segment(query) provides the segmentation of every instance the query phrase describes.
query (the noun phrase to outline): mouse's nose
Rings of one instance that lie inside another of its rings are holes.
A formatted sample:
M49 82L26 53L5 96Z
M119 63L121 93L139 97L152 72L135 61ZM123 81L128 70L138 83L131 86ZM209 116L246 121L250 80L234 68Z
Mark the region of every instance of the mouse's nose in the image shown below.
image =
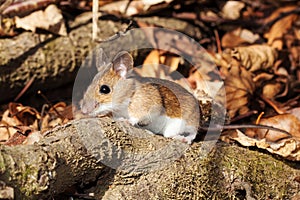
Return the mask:
M84 99L81 104L81 109L82 113L87 114L92 113L95 108L96 108L97 102L95 100L89 99Z

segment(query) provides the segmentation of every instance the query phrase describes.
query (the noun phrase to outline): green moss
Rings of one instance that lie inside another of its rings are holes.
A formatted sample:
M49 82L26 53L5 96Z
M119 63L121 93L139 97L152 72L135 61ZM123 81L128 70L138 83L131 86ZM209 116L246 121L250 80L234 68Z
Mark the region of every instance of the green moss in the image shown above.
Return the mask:
M0 154L0 174L4 173L6 169L4 159L1 153Z
M198 149L196 148L190 150L183 159L190 163L183 165L181 161L173 163L171 166L164 170L173 172L171 173L166 173L166 176L161 177L162 183L162 199L245 199L249 197L256 199L284 199L289 198L296 194L297 190L297 185L293 184L292 178L295 173L300 174L300 172L291 167L288 167L284 161L276 159L270 155L263 153L236 146L218 145L218 147L206 157L202 159L197 158L200 152L193 151ZM240 160L237 155L241 155Z
M247 157L241 157L241 159L235 156L227 156L222 159L218 159L220 164L226 174L233 174L232 171L234 171L234 177L232 177L232 180L237 179L250 184L251 188L252 197L256 199L281 199L292 196L296 192L296 188L293 188L292 179L289 178L294 176L292 175L295 173L295 169L291 168L283 160L277 159L266 153L261 153L256 150L250 151L245 148L243 149L239 147L235 148L227 148L225 147L221 149L227 155L236 155L238 152L242 156L241 151L247 153ZM277 177L284 177L280 179Z

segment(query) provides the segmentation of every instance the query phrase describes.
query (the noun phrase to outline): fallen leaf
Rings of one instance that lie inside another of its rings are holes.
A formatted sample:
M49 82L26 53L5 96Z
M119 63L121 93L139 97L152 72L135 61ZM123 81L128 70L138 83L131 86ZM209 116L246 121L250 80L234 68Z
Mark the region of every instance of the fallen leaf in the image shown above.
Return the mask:
M299 122L300 120L300 107L295 107L297 108L294 108L290 110L287 111L287 113L289 113L298 118Z
M14 132L8 139L4 144L6 145L13 146L21 144L25 141L28 135L34 131L34 129L29 127L30 126L13 126Z
M26 30L29 30L35 33L37 28L43 29L58 35L67 36L67 32L63 17L60 10L54 5L52 4L47 7L44 11L42 10L36 11L32 13L31 14L21 18L19 17L15 17L15 21L17 29L18 28L22 28Z
M274 82L276 83L269 83L263 86L262 95L267 98L269 99L273 99L283 90L284 86L284 85L278 82Z
M245 3L244 3L241 1L226 1L226 2L222 8L222 12L221 13L222 17L226 19L235 20L239 18L241 13L241 10L245 7Z
M274 48L277 48L278 50L282 50L283 44L283 43L282 39L284 34L291 28L293 23L297 18L297 14L290 14L290 15L283 17L274 23L270 29L269 30L269 31L264 34L264 37L268 39L268 45L269 45ZM279 8L275 11L274 11L270 17L265 20L265 23L280 16L283 12L288 12L293 10L297 8L297 6L286 6L288 7Z
M280 114L282 115L277 115L273 117L265 118L261 119L259 123L263 125L271 126L280 129L287 131L292 137L300 139L300 120L296 119L298 118L291 114ZM275 142L288 137L290 136L288 134L272 130L260 129L248 129L244 134L248 135L261 139L265 138L267 140L265 141Z
M11 128L7 125L2 122L0 122L0 142L4 142L8 140L11 134L10 133L14 130ZM12 130L9 130L10 129Z
M249 106L249 99L252 95L255 89L255 87L254 83L252 79L252 74L244 68L239 66L233 65L226 76L225 81L225 85L226 97L227 101L226 106L228 113L229 117L232 118L238 113L239 114L244 114L249 111L248 104Z
M6 110L3 114L1 121L2 124L9 126L14 126L23 125L23 123L19 120L18 119L18 118L14 116L12 117L9 110Z
M164 51L154 50L150 52L150 53L146 58L143 63L142 67L137 67L133 69L140 75L144 77L151 77L163 79L167 80L172 81L180 85L186 89L191 92L191 87L187 79L181 74L177 71L176 70L178 67L181 58L177 56L165 53Z
M192 89L191 93L199 100L203 102L208 101L206 100L212 101L212 99L213 99L223 105L224 95L221 90L223 89L223 82L221 81L210 81L205 78L199 70L195 70L188 76L187 80Z
M153 77L162 78L164 71L163 72L162 68L159 68L160 62L160 52L157 50L152 50L145 59L141 68L135 68L135 71L139 73L141 76L146 77Z
M265 45L250 45L252 46L241 47L237 47L231 50L231 57L235 59L240 62L243 66L245 66L247 70L251 71L251 72L259 70L268 70L272 69L276 61L277 61L278 55L277 51L273 48L269 46Z
M231 48L236 47L247 44L251 44L260 39L260 36L257 34L255 34L249 30L245 29L238 28L236 29L228 32L223 35L221 42L222 47L227 48Z
M192 40L187 36L175 31L171 31L166 29L142 29L146 36L148 40L155 49L159 49L164 50L176 55L180 56L184 58L190 58L189 62L195 63L200 66L194 66L196 67L202 66L206 66L202 68L210 67L211 72L214 65L209 55L204 48L203 48L196 42ZM146 24L141 22L137 22L142 28L150 26Z
M244 133L239 130L233 131L229 131L222 134L221 139L228 142L228 141L233 140L238 142L244 146L257 146L258 148L265 149L270 152L281 156L287 159L296 161L300 161L300 120L292 114L284 114L280 115L277 115L273 117L265 118L260 120L260 124L269 126L277 128L289 132L287 133L273 130L263 129L247 129Z
M268 81L272 79L274 76L274 74L272 74L263 72L261 73L260 73L253 78L253 80L256 84L261 85L264 81Z
M51 4L55 3L56 0L27 0L25 1L6 1L11 3L10 4L10 5L5 8L1 14L4 16L14 17L15 16L23 16L27 15L32 12L38 10L46 8L49 4ZM1 11L1 7L0 9Z
M104 5L100 7L100 10L105 12L117 15L132 16L143 12L143 3L140 1L130 1L124 0L122 1L115 1L108 4Z
M12 123L8 123L10 125L17 125L32 126L37 127L37 120L41 119L40 118L38 111L31 107L27 106L23 106L22 104L16 103L9 103L9 113L11 116L11 118L14 118L18 120L20 122L15 122L18 124ZM7 122L7 117L6 119L2 119L5 120Z
M119 1L115 1L104 5L100 7L100 10L103 11L113 14L125 16L131 16L139 14L146 14L151 12L160 10L169 6L169 4L174 0L153 0L155 1L144 0L134 1L123 0Z
M41 132L44 132L59 125L66 123L73 118L72 106L71 105L67 106L66 103L62 102L58 102L50 108L46 115L42 117L42 119L40 125Z
M41 133L54 127L66 123L73 118L72 105L68 106L63 102L59 102L52 106L49 110L45 109L45 116L41 117L39 112L33 108L28 106L24 106L19 103L9 103L9 108L3 113L2 118L0 122L0 141L5 144L8 145L27 144L31 144L37 141L42 137ZM41 132L39 131L41 128Z

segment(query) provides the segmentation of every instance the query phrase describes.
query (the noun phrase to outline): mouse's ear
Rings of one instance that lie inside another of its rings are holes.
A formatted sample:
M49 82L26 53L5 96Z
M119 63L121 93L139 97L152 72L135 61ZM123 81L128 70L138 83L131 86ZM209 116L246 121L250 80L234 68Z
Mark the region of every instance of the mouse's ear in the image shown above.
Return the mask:
M110 63L109 62L108 59L103 49L101 48L96 48L93 53L93 60L95 63L96 69L97 67L98 72L102 71L104 67L105 66Z
M113 60L113 67L114 71L118 74L123 78L127 78L126 77L127 72L133 68L133 59L131 55L127 52L125 51L121 51L123 52L118 53Z

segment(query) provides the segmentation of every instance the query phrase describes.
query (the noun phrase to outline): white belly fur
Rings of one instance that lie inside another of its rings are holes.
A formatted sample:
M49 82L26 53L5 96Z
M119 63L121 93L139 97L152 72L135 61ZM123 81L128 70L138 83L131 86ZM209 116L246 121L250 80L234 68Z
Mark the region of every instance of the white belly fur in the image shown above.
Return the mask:
M185 120L184 120L180 118L171 118L167 116L160 116L156 117L152 117L151 119L151 123L146 126L141 127L147 129L157 134L161 134L165 137L177 139L182 140L188 143L191 143L194 138L196 137L197 131L195 126L188 125ZM132 125L137 125L139 121L135 118L131 117L129 120ZM184 133L186 136L180 135Z

